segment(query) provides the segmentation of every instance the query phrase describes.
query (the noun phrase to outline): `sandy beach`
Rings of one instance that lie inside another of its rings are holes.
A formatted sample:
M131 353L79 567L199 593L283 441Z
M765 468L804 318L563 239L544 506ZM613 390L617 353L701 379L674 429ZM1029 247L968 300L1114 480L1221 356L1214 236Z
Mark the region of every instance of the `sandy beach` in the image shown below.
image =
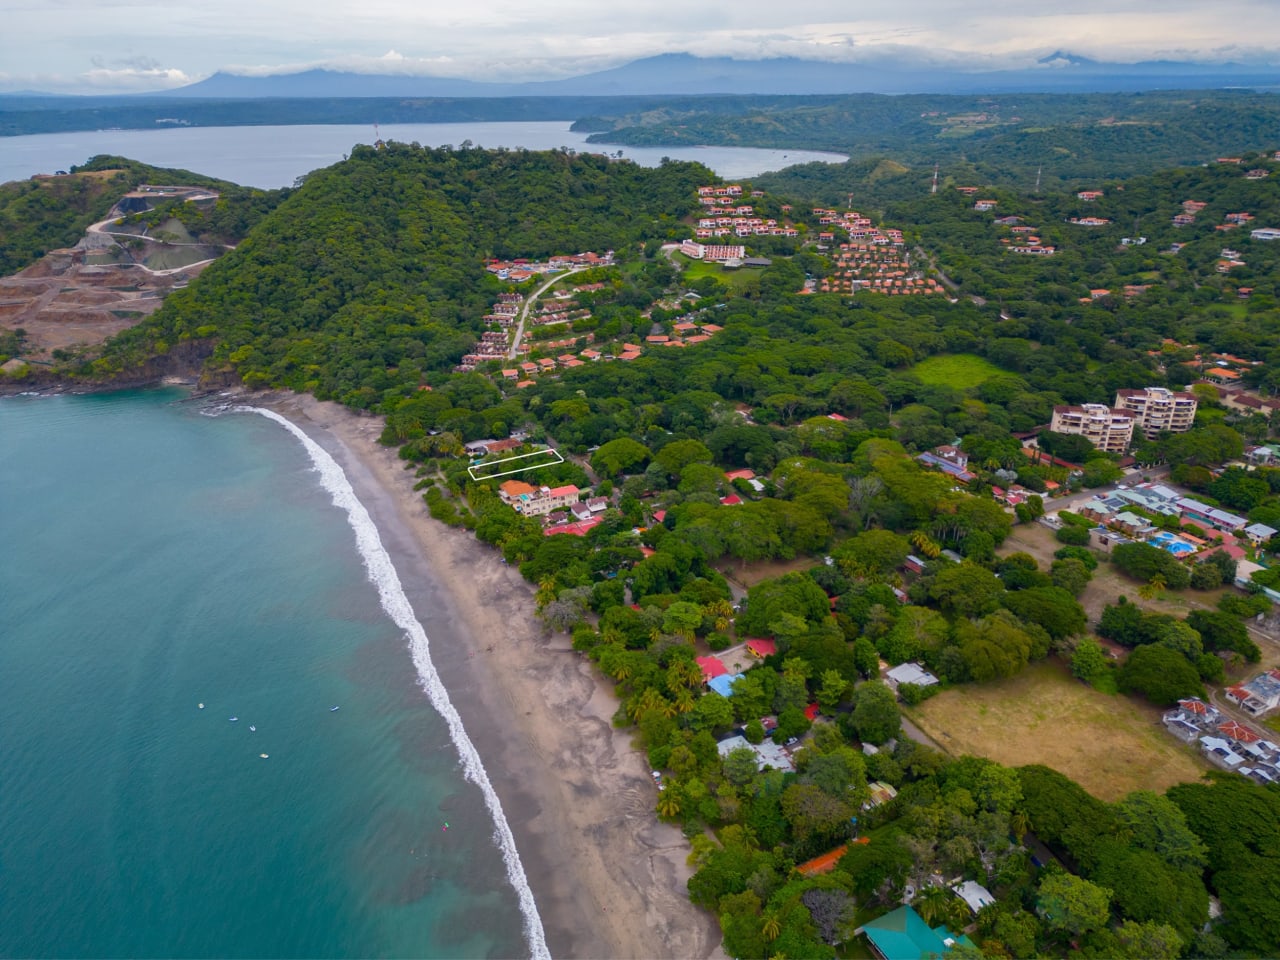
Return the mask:
M277 410L304 430L337 460L375 522L431 643L432 656L499 795L533 891L553 956L590 958L701 958L721 955L717 922L687 901L688 845L677 827L658 822L653 811L656 795L643 755L632 746L630 732L610 725L619 702L587 661L571 649L567 635L548 635L534 615L533 588L467 531L446 527L428 517L413 475L391 450L376 443L383 422L307 396L272 394L245 397L250 402Z

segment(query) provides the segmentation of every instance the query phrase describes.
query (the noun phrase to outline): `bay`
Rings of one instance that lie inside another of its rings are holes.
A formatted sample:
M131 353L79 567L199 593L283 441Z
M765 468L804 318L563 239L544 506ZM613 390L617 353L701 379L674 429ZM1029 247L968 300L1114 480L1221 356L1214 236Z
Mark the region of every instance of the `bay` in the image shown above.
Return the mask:
M34 174L66 170L96 155L120 155L159 167L184 169L247 186L266 188L290 187L298 176L339 161L357 144L370 144L374 138L373 124L367 126L324 125L163 128L155 130L102 130L0 138L0 182L30 178ZM816 161L844 162L844 155L812 151L710 146L628 147L587 143L587 134L570 131L568 122L491 122L485 123L415 124L384 125L378 130L383 139L419 143L426 146L459 145L468 140L479 147L542 150L564 147L583 152L617 153L644 166L658 166L664 157L701 162L724 178L746 178L794 164Z
M404 635L386 616L362 565L347 518L322 488L306 451L277 424L251 415L207 417L169 390L91 396L0 399L0 544L0 873L0 956L96 957L481 957L525 954L517 896L509 884L480 790L463 780L449 732L418 684Z

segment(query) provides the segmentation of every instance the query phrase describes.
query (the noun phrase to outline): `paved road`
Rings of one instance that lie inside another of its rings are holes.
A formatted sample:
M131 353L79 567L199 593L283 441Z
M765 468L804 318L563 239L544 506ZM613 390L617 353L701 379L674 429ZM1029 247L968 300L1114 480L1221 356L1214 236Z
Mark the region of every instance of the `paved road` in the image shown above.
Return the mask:
M516 332L507 356L509 360L515 360L523 336L525 322L528 312L541 294L555 283L567 276L588 268L582 266L575 266L562 273L555 274L527 298L520 312Z
M135 239L155 243L162 243L169 246L215 246L214 244L188 243L163 241L145 235L105 229L108 224L112 224L120 217L113 217L93 224L87 228L87 232L109 236L114 239L118 237L122 238ZM155 270L138 261L134 261L134 266L154 275L159 276L165 276L185 271L195 266L214 262L214 257L178 267L161 270ZM224 249L229 250L234 249L234 245L223 244Z

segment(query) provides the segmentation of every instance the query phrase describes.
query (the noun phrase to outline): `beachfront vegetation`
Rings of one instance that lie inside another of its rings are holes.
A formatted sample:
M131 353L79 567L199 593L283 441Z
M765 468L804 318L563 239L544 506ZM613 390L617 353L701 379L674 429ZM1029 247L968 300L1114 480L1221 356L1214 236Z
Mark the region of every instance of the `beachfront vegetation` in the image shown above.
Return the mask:
M944 756L904 736L895 692L880 682L881 664L918 663L941 682L896 691L923 718L942 716L958 690L1009 690L1052 672L1103 710L1118 687L1136 695L1108 718L1190 695L1258 653L1240 619L1265 611L1266 601L1229 594L1217 610L1173 617L1127 601L1106 607L1096 632L1134 651L1116 666L1094 640L1082 598L1100 567L1158 593L1192 586L1191 570L1162 551L1115 546L1106 562L1090 548L1089 520L1064 515L1063 546L1038 559L1007 544L1016 524L1035 524L1049 496L1115 478L1119 459L1053 436L1047 443L1066 466L1023 448L1057 403L1110 402L1117 388L1189 383L1195 354L1225 351L1256 359L1239 376L1264 391L1280 386L1280 312L1275 308L1277 249L1252 242L1253 293L1243 314L1225 308L1239 297L1198 247L1179 258L1064 234L1062 258L1015 258L957 193L893 201L892 172L877 180L936 267L959 286L958 297L799 293L832 268L816 246L729 283L705 268L683 275L658 247L687 235L706 170L684 163L649 169L561 152L434 150L391 144L317 173L262 220L242 245L77 374L108 377L187 339L207 341L213 376L303 390L386 416L382 440L429 476L423 499L434 518L471 529L533 584L537 615L615 684L618 714L663 779L654 808L693 838L692 899L718 915L733 956L828 956L851 939L852 923L912 895L931 921L967 922L946 883L961 877L989 884L999 901L977 918L976 938L988 956L1065 955L1080 945L1093 956L1214 955L1229 948L1256 952L1270 920L1214 851L1226 843L1201 822L1215 811L1267 810L1275 795L1251 784L1206 794L1109 791L1105 802L1050 768ZM654 348L635 358L568 365L519 387L496 360L453 372L483 332L493 298L512 288L484 270L486 258L547 255L588 248L615 250L619 262L574 275L592 309L590 333L611 355L673 331L684 315L715 335L682 349ZM1271 429L1226 411L1207 392L1194 430L1138 441L1138 464L1172 464L1172 479L1240 510L1280 512L1280 471L1213 472ZM533 467L519 478L536 487L573 484L604 499L591 522L561 535L504 500L500 477L478 480L466 442L507 437L560 450L566 462ZM1241 198L1234 180L1211 168L1137 179L1116 194L1163 212L1167 194L1201 196L1214 210L1271 209L1268 197ZM917 455L943 445L968 456L968 480L927 467ZM1067 211L1070 200L1000 193L1000 202L1046 218ZM1159 278L1148 299L1088 295L1101 273L1114 285ZM788 753L782 769L759 769L741 747L768 739ZM1210 889L1232 905L1220 933L1202 934ZM831 873L798 873L795 866L853 839ZM1196 584L1205 590L1234 580L1234 561L1221 554ZM708 651L734 679L727 690L707 690ZM1271 883L1276 861L1250 849L1249 876ZM1012 512L995 495L1016 482L1028 493ZM1201 247L1222 242L1212 229L1191 228Z

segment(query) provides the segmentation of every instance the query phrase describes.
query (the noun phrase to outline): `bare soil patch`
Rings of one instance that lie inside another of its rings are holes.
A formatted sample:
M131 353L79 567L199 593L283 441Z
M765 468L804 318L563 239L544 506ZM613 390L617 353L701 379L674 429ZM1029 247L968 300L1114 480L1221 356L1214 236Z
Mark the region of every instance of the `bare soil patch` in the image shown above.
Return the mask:
M764 580L780 577L789 572L808 570L819 563L811 557L802 557L791 560L763 562L743 565L730 561L721 564L716 568L732 583L744 588L749 588Z
M952 689L908 710L907 715L950 754L982 756L1010 766L1042 764L1058 770L1101 799L1112 801L1136 789L1161 791L1174 784L1198 779L1207 767L1195 752L1164 731L1158 710L1123 696L1106 695L1072 678L1061 663L1052 661L1031 665L1018 676L1000 683Z

